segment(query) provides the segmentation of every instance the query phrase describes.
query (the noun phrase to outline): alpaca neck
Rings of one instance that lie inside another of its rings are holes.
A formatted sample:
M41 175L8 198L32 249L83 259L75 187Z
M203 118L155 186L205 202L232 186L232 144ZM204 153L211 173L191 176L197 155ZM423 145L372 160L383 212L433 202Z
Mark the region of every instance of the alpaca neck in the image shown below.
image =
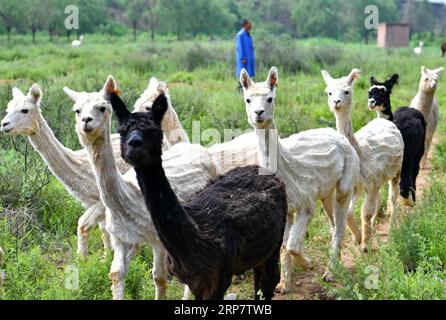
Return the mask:
M259 154L260 163L263 168L267 168L272 169L277 167L281 159L281 147L277 130L274 121L273 122L269 129L255 129L256 134L258 138Z
M127 213L132 211L130 208L137 205L139 194L124 181L118 169L112 148L111 137L111 124L109 123L100 136L92 142L82 140L88 153L89 160L94 172L96 178L96 182L103 202L107 204L107 207L114 208L109 212L114 216L121 221L125 221L129 218ZM133 220L144 216L144 212L140 212L138 217L133 217Z
M181 261L188 261L195 250L204 250L209 245L201 238L199 228L181 205L177 197L172 189L163 169L160 160L159 164L135 168L139 185L143 194L159 237L167 250L177 263L181 265Z
M335 112L336 120L336 125L337 131L346 137L361 159L363 156L363 154L361 149L356 139L354 131L350 112L343 113L339 112Z
M91 198L97 191L96 183L92 174L90 178L88 171L89 167L87 162L87 168L80 165L81 159L74 154L72 150L64 147L54 135L54 134L43 117L39 113L38 118L38 130L33 134L29 136L30 142L34 148L41 156L48 166L50 170L62 183L66 187L76 193L79 187L79 184L82 183L83 187L91 191L86 192L90 195L85 198ZM79 199L87 202L87 199ZM79 192L78 196L82 197Z
M178 114L176 112L173 108L169 102L169 106L168 110L164 116L162 123L162 127L164 132L167 137L167 139L171 145L181 142L190 143L190 141L179 120Z
M377 114L378 118L387 119L385 120L393 121L393 114L391 110L391 105L390 101L389 101L384 104L384 110L382 111L377 111Z
M425 118L427 120L431 110L431 109L435 93L435 91L427 92L421 88L420 87L419 94L419 104L416 108L422 113Z
M288 174L294 170L292 167L298 167L299 165L298 160L292 157L286 149L282 146L278 132L275 125L274 120L269 129L254 129L258 139L259 155L260 165L267 170L266 174L270 173L274 173L287 185L294 185L293 178Z

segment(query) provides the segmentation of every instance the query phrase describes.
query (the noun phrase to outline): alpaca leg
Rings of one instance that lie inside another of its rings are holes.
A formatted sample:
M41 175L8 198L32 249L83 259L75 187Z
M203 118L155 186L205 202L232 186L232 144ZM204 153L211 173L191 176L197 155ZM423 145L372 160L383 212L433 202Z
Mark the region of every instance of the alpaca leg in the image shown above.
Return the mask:
M348 207L347 218L347 224L350 230L354 237L355 242L360 245L362 237L360 229L357 221L355 217L355 208L357 199L359 195L355 192L352 197Z
M379 217L380 217L381 205L381 195L379 191L378 192L376 198L376 202L375 206L376 206L375 212L371 221L372 226L375 226Z
M83 215L79 218L78 223L78 228L77 232L78 236L78 249L77 251L78 255L84 258L88 255L88 239L90 230L96 226L99 222L105 218L105 209L102 205L98 203L88 208Z
M421 167L424 169L428 168L427 167L427 161L431 145L433 137L434 131L428 126L426 130L425 147L424 155L423 156L421 162ZM429 120L427 119L426 119L427 121Z
M273 253L269 259L261 266L255 269L254 270L255 292L255 300L260 300L261 297L265 300L271 300L273 297L275 288L280 279L279 264L278 266L279 261L280 251L280 245ZM261 295L259 295L259 290L261 290Z
M114 250L114 256L111 267L109 276L112 281L112 294L114 300L123 300L124 298L125 277L128 271L128 265L130 261L131 254L130 253L134 250L134 246L122 242L116 238L112 236L112 243Z
M390 226L392 226L396 224L398 217L397 218L398 212L398 204L397 206L399 191L399 187L400 175L399 173L388 183L390 183L389 188L389 197L390 201L387 206L390 206Z
M338 191L336 198L334 217L334 222L335 224L332 233L331 247L329 255L329 263L323 278L326 281L332 281L334 277L333 270L337 261L340 257L341 246L342 242L344 236L347 223L349 205L351 201L351 193L341 193Z
M311 269L312 267L310 259L304 255L304 240L307 233L309 223L313 215L313 211L307 210L309 211L303 211L298 215L296 220L291 226L290 233L286 248L289 254L293 256L295 262L301 267L306 270Z
M223 272L219 277L219 282L217 287L215 291L210 293L209 292L209 296L203 296L204 300L224 300L225 293L226 293L232 282L232 272Z
M380 189L376 188L365 193L365 197L364 202L362 208L361 216L362 220L362 237L361 248L363 252L367 252L370 239L371 235L371 221L374 214L376 210L376 196Z
M99 227L102 233L102 240L104 248L104 249L106 252L111 250L112 248L111 242L110 235L106 228L105 223L106 225L105 219L99 222Z
M286 244L288 240L291 224L292 219L288 219L285 227L284 236L282 244L280 251L280 259L281 263L280 274L280 283L276 286L276 291L283 294L287 293L291 290L292 270L293 272L292 263L292 259L291 255L287 252L286 248Z
M167 281L167 277L166 252L163 246L159 243L152 246L153 250L153 260L154 258L152 275L154 280L156 295L155 300L161 300L166 298Z
M334 209L334 196L330 196L330 197L321 200L322 204L322 206L326 214L329 219L331 227L333 228L334 226L334 219L333 215Z

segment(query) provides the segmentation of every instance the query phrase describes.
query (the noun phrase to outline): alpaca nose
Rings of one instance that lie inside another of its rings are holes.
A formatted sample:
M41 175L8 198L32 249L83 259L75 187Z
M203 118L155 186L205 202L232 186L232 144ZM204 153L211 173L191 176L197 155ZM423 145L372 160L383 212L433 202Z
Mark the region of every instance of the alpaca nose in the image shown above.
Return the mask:
M370 104L371 103L374 104L376 102L375 99L372 98L368 100Z
M132 138L128 143L128 145L134 148L140 147L144 144L143 143L142 139L135 137L137 138Z
M11 123L9 122L3 122L1 125L1 127L5 127L9 125Z
M264 110L256 110L255 112L259 118L264 112Z
M334 104L337 106L340 102L341 104L341 100L334 100Z
M94 119L90 117L85 117L81 119L83 120L82 121L86 123L90 122Z

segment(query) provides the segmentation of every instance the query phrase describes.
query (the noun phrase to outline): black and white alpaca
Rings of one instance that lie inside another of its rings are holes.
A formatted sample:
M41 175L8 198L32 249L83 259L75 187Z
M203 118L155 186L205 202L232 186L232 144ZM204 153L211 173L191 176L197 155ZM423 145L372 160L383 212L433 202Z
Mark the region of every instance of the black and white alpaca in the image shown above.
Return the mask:
M371 80L371 86L369 90L369 106L370 110L375 111L379 118L384 118L393 121L402 134L404 145L404 153L401 173L400 186L400 194L403 199L403 204L409 205L416 200L416 181L420 168L420 162L424 154L425 148L426 122L422 113L414 108L404 107L400 107L393 113L391 107L391 95L394 85L398 83L399 75L395 74L384 82L379 82L372 75Z
M188 202L181 204L166 178L162 164L162 137L161 122L168 105L164 95L160 95L155 101L150 113L130 113L120 98L113 93L111 99L112 105L120 122L122 157L135 168L139 184L159 236L168 253L168 262L169 270L184 283L188 285L197 299L223 299L225 293L231 284L232 274L239 274L254 268L255 296L257 300L261 289L264 299L273 298L275 288L279 281L279 258L287 212L287 202L285 186L277 177L269 175L259 175L257 166L240 167L217 179Z

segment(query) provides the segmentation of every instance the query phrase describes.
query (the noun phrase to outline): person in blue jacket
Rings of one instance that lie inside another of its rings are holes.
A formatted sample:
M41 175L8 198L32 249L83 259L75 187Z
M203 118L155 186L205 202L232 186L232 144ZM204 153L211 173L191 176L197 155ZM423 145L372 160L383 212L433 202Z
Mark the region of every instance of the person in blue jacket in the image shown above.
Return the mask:
M255 61L253 41L250 32L252 28L252 23L247 19L243 21L242 28L238 33L236 37L236 76L239 77L242 69L245 68L251 78L255 76Z

